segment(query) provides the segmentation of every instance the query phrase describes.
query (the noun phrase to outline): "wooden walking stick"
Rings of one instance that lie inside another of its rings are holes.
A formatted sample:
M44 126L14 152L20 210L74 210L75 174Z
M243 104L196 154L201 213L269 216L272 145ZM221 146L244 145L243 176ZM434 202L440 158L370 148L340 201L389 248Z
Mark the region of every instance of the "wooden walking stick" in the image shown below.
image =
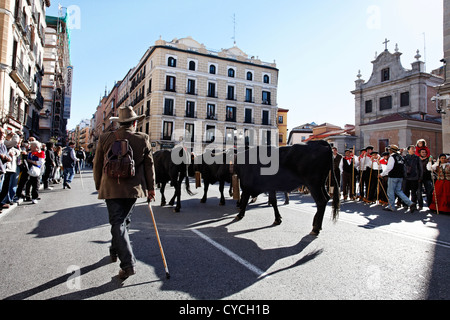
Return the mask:
M388 198L388 197L383 185L381 180L380 179L379 177L378 180L378 181L382 189L384 194L386 197L387 200Z
M355 171L354 173L355 167L355 161L354 157L355 151L355 146L353 146L352 159L352 190L351 194L354 201L356 199L355 194Z
M170 279L170 276L165 257L163 249L161 243L157 227L153 212L152 208L151 207L151 201L152 200L148 199L148 205L153 222L154 227L157 239L163 262L165 269L166 275L166 279Z
M377 178L377 198L376 203L379 204L379 187L380 183L378 175ZM380 172L379 168L380 168L379 158L377 161L378 168L378 172Z
M370 188L371 184L371 180L373 168L373 161L371 160L372 161L369 177L369 182L368 187L366 193L366 198L362 200L367 203L371 202L369 200Z
M360 161L359 163L360 173L359 190L360 194L359 198L363 200L363 197L362 197L364 186L362 186L363 175L362 166L362 162L361 160L363 159L362 157ZM364 156L365 158L365 153Z
M436 192L434 179L433 170L431 171L431 175L433 186L433 192L435 200L436 209L438 216L439 214L438 203L437 198L437 194Z

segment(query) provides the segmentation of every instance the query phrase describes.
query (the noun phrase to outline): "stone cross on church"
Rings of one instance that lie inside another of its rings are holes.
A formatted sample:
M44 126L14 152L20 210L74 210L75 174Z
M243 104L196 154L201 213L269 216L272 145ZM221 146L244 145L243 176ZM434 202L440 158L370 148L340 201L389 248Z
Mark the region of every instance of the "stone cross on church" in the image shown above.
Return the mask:
M390 41L391 40L387 40L387 37L383 43L384 45L385 43L385 51L388 51L387 46L387 45Z

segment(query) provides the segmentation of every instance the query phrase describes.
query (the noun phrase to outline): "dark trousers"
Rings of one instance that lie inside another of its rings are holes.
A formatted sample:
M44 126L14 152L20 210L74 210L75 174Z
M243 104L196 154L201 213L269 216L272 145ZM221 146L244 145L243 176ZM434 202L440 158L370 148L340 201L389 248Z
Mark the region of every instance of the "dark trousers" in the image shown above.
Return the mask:
M31 199L35 200L36 199L39 197L38 193L40 181L40 177L35 177L29 176L28 180L26 184L26 198L30 198L30 191L31 193Z
M136 260L131 245L127 228L129 223L131 214L137 199L107 199L106 201L109 217L109 221L111 225L111 232L112 238L110 252L111 255L117 255L121 263L120 264L121 269L133 267L136 265Z
M343 195L346 200L347 197L352 198L353 198L354 194L356 191L356 179L357 179L356 175L352 175L352 173L346 172L344 171L342 174L342 180Z
M418 180L410 180L404 179L404 190L403 190L406 196L411 199L412 202L417 203L417 193L419 185Z
M433 189L433 184L432 180L422 180L424 181L419 182L419 186L417 194L417 198L418 202L417 203L419 207L423 207L424 205L423 197L422 193L424 188L427 201L426 205L429 207L432 201Z
M16 192L16 197L18 198L22 197L22 192L25 187L27 182L28 182L29 176L27 170L22 170L19 177L18 186Z
M49 185L49 179L52 178L52 174L53 170L54 167L51 166L46 164L45 170L43 175L42 177L42 181L45 189L47 189Z
M381 189L378 185L378 176L380 172L379 170L373 170L369 171L369 176L370 180L368 187L368 193L367 199L370 201L376 201L377 199L377 195L379 198L379 193L383 191L379 190ZM369 187L370 184L370 189Z
M368 191L369 186L370 174L371 170L370 168L365 170L362 173L362 179L360 187L360 196L364 198L367 198L369 193L369 189Z

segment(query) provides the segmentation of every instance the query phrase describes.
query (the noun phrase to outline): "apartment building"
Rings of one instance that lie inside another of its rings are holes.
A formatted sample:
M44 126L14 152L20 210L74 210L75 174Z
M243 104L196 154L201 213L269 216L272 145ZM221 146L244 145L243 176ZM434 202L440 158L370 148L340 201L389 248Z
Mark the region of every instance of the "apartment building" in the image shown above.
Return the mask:
M52 140L57 143L65 145L67 138L66 132L67 128L67 122L70 117L70 100L71 84L73 68L70 62L70 49L69 44L70 40L66 17L57 17L47 16L46 19L44 56L44 75L42 85L42 94L44 98L44 107L40 110L39 121L39 127L41 139L45 142Z
M26 138L33 136L40 138L39 127L39 115L44 106L44 100L41 89L44 72L44 47L45 43L44 32L46 27L45 14L46 8L50 6L50 1L22 0L0 0L0 23L1 27L0 36L0 124L5 129L24 132Z
M288 109L278 108L277 124L279 137L279 146L285 146L287 145L288 135L287 120L287 116L289 111Z
M136 113L147 115L138 130L149 134L155 150L172 148L177 143L195 144L196 151L200 152L213 142L216 146L231 146L243 143L250 145L269 144L278 145L277 118L277 98L278 70L275 63L266 63L254 57L250 57L236 46L218 51L210 50L190 37L180 39L175 39L169 42L159 39L147 51L142 57L137 66L131 69L121 82L118 91L118 101L116 106L132 105Z

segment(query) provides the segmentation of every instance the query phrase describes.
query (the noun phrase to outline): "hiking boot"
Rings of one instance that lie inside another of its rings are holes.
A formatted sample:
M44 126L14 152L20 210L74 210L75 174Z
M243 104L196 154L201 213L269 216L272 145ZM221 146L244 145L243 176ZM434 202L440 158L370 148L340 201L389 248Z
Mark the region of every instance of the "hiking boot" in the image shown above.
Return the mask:
M118 275L120 279L124 280L128 278L128 277L133 275L136 274L136 269L134 267L130 267L130 268L121 269Z

